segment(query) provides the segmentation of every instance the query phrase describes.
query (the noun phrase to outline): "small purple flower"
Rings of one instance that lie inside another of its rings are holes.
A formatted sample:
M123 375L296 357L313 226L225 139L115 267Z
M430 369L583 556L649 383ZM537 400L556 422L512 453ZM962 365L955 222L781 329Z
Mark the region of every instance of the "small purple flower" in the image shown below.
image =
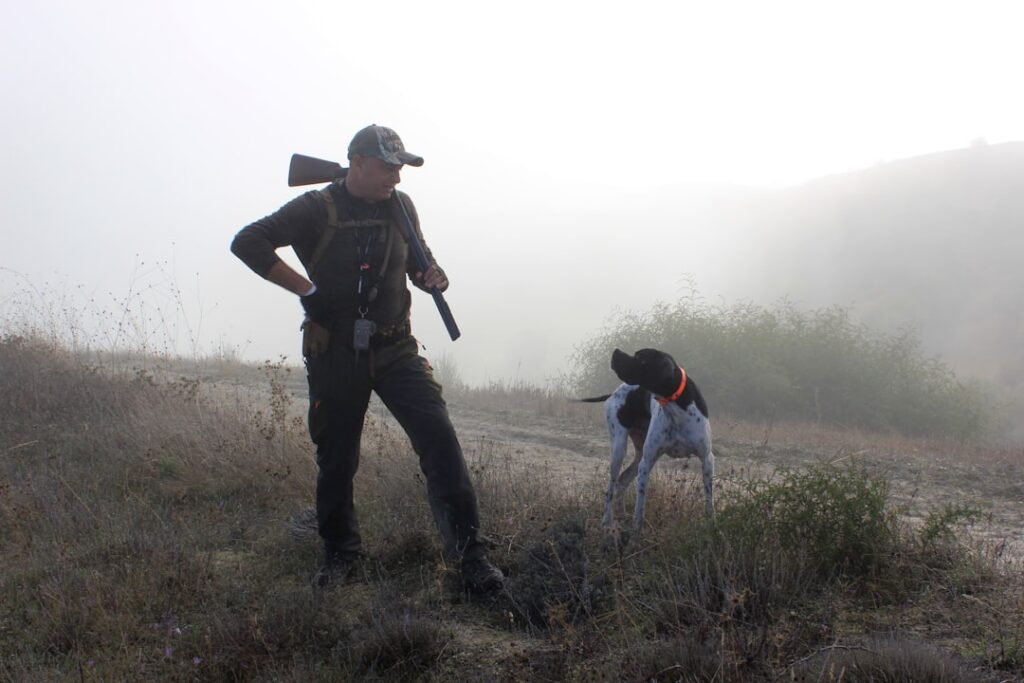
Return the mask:
M163 653L166 658L170 658L172 656L173 652L173 647L172 647L168 645L164 648Z
M197 656L193 658L192 662L195 666L199 666L202 662L203 661L201 657Z

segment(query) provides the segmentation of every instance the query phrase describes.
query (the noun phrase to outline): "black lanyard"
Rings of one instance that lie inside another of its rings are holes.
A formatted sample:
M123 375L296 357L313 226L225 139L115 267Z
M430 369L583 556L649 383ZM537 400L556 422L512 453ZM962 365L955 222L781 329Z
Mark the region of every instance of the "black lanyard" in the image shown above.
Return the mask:
M357 283L357 294L359 301L359 313L364 318L368 312L370 304L374 302L378 293L378 287L385 277L390 260L395 232L390 223L386 221L380 221L374 225L359 226L356 230L356 266L360 272ZM380 230L387 230L387 237L384 244L384 252L378 269L374 274L371 259L375 244L378 243ZM368 231L364 239L362 234L363 230Z
M356 232L356 264L359 271L357 286L357 294L360 298L360 305L369 304L369 278L372 268L370 261L375 241L375 229L368 227L359 227ZM360 240L360 234L365 230L367 234L364 240Z

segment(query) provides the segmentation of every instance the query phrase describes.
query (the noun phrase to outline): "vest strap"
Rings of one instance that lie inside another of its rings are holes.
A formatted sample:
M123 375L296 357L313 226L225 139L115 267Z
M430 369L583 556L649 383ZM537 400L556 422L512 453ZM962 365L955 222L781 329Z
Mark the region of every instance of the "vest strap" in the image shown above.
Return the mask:
M320 191L320 195L324 202L327 214L327 225L318 242L307 266L307 271L311 279L314 277L316 268L339 226L337 208L333 196L330 191L330 185Z
M307 272L312 280L317 266L338 229L343 228L385 228L387 232L384 258L375 281L368 292L370 296L370 303L376 298L377 286L383 279L388 269L395 232L390 220L384 219L372 219L350 220L339 223L337 205L329 187L320 190L320 195L324 202L327 215L327 224L316 246L307 266Z

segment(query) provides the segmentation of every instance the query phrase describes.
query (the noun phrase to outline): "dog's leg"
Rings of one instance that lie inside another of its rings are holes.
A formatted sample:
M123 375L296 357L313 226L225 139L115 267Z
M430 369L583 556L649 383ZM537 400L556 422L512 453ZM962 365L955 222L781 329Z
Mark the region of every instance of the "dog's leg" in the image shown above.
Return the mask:
M634 447L634 457L630 465L619 475L616 487L615 498L617 502L617 510L620 516L624 515L625 511L625 499L623 494L627 487L632 483L636 476L638 465L642 457L644 441L644 434L638 431L632 430L629 435Z
M604 513L601 524L605 527L611 527L613 520L613 501L619 490L618 482L620 470L627 451L627 429L616 421L609 420L609 431L611 456L610 467L610 480L607 492Z
M647 489L651 472L663 448L664 435L668 431L663 423L664 419L659 410L653 417L644 443L643 454L638 467L636 482L636 499L633 524L635 530L639 532L642 526L645 509Z
M703 481L705 497L705 514L711 517L714 513L714 486L715 460L712 447L712 440L710 427L706 418L702 416L694 406L690 406L687 412L688 416L676 438L688 445L686 455L695 455L701 460Z

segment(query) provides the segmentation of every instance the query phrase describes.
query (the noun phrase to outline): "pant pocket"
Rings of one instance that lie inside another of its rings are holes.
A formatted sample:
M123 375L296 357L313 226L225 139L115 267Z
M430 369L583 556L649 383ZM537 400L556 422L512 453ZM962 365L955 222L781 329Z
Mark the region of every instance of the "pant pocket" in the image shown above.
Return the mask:
M308 416L308 427L310 438L314 444L319 445L326 434L329 426L329 405L330 399L322 399L320 398L314 399L311 394Z
M346 355L343 349L336 344L331 344L327 351L306 360L307 379L311 401L332 399L338 397L343 390L346 383L352 381L354 359L349 358L346 365Z

